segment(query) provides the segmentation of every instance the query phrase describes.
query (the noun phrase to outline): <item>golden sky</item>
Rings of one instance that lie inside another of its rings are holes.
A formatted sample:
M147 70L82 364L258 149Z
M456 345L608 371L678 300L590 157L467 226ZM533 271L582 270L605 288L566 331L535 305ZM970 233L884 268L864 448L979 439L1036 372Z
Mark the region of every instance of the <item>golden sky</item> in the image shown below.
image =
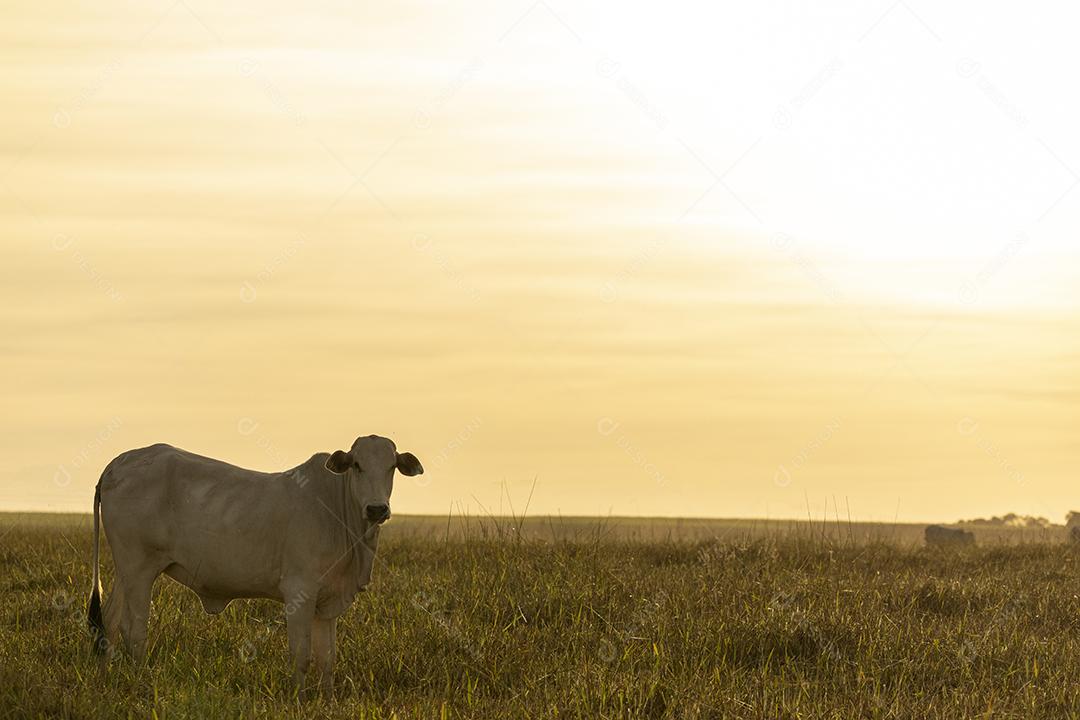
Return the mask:
M1 509L88 510L96 476L115 453L160 441L262 470L283 469L369 433L385 434L424 460L426 475L397 481L395 512L537 513L777 517L834 516L874 520L947 520L1014 511L1061 518L1079 507L1080 314L1077 284L1080 146L1073 11L898 3L756 4L705 11L693 3L637 8L614 2L509 4L210 3L198 0L69 4L15 0L0 23L0 262Z

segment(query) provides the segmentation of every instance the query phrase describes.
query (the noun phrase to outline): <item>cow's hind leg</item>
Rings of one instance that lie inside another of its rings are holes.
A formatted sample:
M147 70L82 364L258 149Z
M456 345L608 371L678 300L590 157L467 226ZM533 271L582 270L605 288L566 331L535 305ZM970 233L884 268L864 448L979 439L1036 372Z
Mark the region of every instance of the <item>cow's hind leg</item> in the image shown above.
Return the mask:
M145 654L152 587L161 570L160 564L153 564L145 562L133 568L129 566L121 579L123 596L123 606L120 626L128 651L136 662L142 662L145 658Z
M119 644L121 637L123 619L125 611L125 605L122 584L116 579L104 605L103 612L105 629L106 651L110 655Z

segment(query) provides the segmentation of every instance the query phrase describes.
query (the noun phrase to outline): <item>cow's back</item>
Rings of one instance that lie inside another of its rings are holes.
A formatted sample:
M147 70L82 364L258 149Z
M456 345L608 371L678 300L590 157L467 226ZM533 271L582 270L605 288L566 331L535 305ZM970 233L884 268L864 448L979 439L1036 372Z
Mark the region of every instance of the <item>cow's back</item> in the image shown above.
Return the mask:
M265 473L238 467L226 462L187 451L165 443L159 443L146 447L127 451L114 458L106 468L102 478L102 490L120 488L133 483L143 483L156 480L160 481L178 477L186 479L209 478L216 479L239 476L247 478L261 477L265 479L275 477L279 473Z
M182 518L191 513L217 512L216 516L228 521L236 514L231 505L258 502L260 490L267 489L278 475L249 470L165 444L155 445L125 452L113 460L105 469L100 482L103 513L108 513L110 507L115 507L127 515L150 516L162 521L168 516Z

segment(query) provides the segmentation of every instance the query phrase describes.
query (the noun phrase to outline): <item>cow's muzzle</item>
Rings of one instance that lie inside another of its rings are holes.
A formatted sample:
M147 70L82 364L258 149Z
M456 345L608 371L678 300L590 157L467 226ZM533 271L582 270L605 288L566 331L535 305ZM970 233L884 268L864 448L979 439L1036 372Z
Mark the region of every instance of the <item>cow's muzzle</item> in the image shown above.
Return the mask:
M367 521L380 524L389 519L390 515L390 509L388 505L384 504L368 504L365 509L365 514Z

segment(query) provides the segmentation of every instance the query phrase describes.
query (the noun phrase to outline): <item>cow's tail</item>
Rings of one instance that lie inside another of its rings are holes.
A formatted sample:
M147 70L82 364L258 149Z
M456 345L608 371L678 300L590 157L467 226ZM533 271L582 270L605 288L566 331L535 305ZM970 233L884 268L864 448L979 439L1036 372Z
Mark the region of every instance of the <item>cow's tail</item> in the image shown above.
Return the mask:
M103 655L107 646L107 642L104 624L101 599L102 591L99 568L100 502L100 481L95 489L93 504L93 568L92 593L90 597L88 615L88 623L95 653Z

